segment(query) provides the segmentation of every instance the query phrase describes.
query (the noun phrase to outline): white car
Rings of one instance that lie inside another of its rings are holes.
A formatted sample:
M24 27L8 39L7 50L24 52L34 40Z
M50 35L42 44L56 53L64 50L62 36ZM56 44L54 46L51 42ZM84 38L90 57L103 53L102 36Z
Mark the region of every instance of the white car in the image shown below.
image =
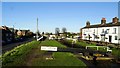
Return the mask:
M55 38L49 37L49 40L53 40Z
M73 40L70 38L65 38L68 40Z

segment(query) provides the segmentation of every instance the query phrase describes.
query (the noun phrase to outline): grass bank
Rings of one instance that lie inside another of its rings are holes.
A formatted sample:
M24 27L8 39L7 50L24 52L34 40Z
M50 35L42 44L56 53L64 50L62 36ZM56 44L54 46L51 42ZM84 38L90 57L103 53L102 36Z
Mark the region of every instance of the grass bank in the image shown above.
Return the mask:
M46 40L42 42L41 41L40 45L51 46L60 47L65 48L67 47L54 40Z
M75 43L80 46L86 47L87 46L96 46L96 44L91 43L89 44L84 41L80 41L80 42ZM111 48L110 50L112 50L112 54L118 57L119 56L120 58L120 50L115 48ZM99 51L106 52L107 52L107 51L106 47L105 49L101 47L99 47ZM96 50L96 48L92 48L90 49ZM69 43L71 42L70 40Z
M65 52L52 52L52 54L42 56L42 57L35 58L32 62L32 66L86 66L86 64L84 63L71 53ZM53 46L65 48L67 47L54 40L47 40L42 42L41 41L41 45L49 46ZM51 56L52 59L47 59L49 60L45 59L49 57L50 58Z
M23 65L27 62L23 61L27 58L27 54L33 49L37 48L39 44L39 42L35 41L30 42L25 44L21 44L23 45L18 46L11 50L6 52L6 53L1 56L0 57L1 61L2 59L2 66L13 66L20 65L18 66Z
M85 66L87 65L73 55L74 54L70 53L65 52L67 53L61 52L56 52L52 54L53 59L49 60L47 60L44 58L39 58L35 59L33 63L31 64L34 66L39 66L37 65L42 66Z
M24 44L21 45L16 47L10 51L7 52L0 57L0 58L2 61L3 67L6 66L86 66L86 65L71 53L59 52L52 52L49 54L47 53L50 53L46 51L42 51L40 50L41 46L53 46L65 48L67 47L54 40L46 40L41 42L37 41L34 41ZM54 59L50 60L45 59L51 57Z

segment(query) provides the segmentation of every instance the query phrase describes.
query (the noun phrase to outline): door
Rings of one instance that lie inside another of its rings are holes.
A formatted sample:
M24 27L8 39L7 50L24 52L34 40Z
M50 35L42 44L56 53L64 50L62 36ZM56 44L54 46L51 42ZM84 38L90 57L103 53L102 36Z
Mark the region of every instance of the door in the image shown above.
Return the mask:
M112 38L112 36L109 36L109 42L111 42Z

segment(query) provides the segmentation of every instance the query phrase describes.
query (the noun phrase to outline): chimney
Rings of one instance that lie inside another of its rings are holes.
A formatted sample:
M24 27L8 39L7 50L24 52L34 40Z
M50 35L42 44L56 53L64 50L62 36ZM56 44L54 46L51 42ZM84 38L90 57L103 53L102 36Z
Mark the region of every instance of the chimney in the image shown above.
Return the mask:
M105 25L106 23L106 18L102 18L101 23L101 25Z
M86 23L86 27L89 27L90 26L90 22L88 20Z
M113 23L114 24L115 24L119 22L119 20L116 16L115 19L114 17L112 21Z

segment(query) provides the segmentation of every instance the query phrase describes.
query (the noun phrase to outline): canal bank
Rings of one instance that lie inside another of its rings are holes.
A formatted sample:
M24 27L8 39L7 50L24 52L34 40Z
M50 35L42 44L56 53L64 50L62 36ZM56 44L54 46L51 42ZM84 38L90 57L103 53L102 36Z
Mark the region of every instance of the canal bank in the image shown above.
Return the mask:
M119 64L115 62L116 61L108 57L103 58L105 57L101 58L99 58L98 56L98 58L102 60L97 60L96 64L94 64L93 60L86 60L86 59L82 57L77 57L81 60L83 60L83 61L87 66L91 68L95 67L96 68L97 65L97 68L105 67L106 68L110 68L111 66L111 68L115 67L116 68L120 66ZM93 50L89 49L90 50L85 50L85 47L75 44L74 45L69 42L69 43L64 40L62 40L58 41L69 48L77 48L78 53L74 53L77 51L73 51L74 54L79 54L81 49L82 54L83 53L82 49L83 50L86 52L90 52L88 51L95 52ZM98 51L98 53L101 53L105 54L107 53ZM84 57L86 57L85 55ZM108 56L109 56L109 55L108 54ZM113 58L113 57L112 56L112 58ZM110 59L110 60L109 61L109 59Z

